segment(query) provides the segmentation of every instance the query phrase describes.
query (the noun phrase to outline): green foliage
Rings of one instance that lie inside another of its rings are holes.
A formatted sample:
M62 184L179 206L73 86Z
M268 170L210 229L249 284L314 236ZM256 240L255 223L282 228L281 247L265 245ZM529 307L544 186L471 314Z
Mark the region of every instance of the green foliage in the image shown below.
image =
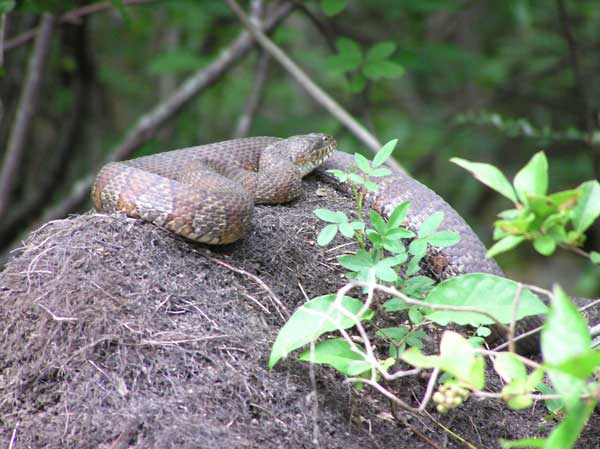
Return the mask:
M434 287L424 302L439 305L472 307L479 310L484 310L492 315L499 321L503 323L509 323L513 320L514 302L517 293L521 296L516 319L521 319L527 316L543 314L547 312L547 308L540 299L527 289L519 289L518 283L509 279L485 273L470 273L447 279ZM463 325L479 326L495 323L492 319L479 313L460 311L445 310L443 311L434 311L426 315L428 319L442 325L446 325L451 322ZM494 292L494 300L490 301L489 292Z
M512 185L498 169L490 164L476 163L453 157L451 161L471 172L477 179L513 202L516 208L503 211L499 214L500 220L495 222L494 239L499 241L488 251L488 258L514 248L527 239L533 242L533 246L540 254L548 256L554 253L558 245L573 250L581 246L585 239L584 233L600 215L600 184L597 180L584 182L576 189L562 191L548 195L548 163L544 152L538 152L515 176ZM587 255L593 263L598 263L598 255Z
M391 59L397 48L396 42L381 42L371 46L365 53L356 42L348 38L341 38L336 41L337 54L328 58L327 65L329 69L334 73L348 73L351 75L350 90L354 93L361 92L365 87L367 80L393 79L398 78L403 75L404 69L401 65Z
M524 137L542 140L547 143L564 141L585 142L590 142L596 145L600 143L600 130L594 131L591 136L587 133L571 126L564 131L558 131L553 129L549 126L545 126L540 128L533 126L527 118L518 118L516 119L504 116L496 112L480 112L460 115L456 119L459 124L471 124L491 126L499 130L510 137Z
M590 336L587 324L574 305L559 287L554 287L551 306L542 333L542 353L548 375L565 408L566 415L562 422L554 429L546 439L535 440L536 447L547 449L569 449L574 447L580 433L587 422L597 402L596 395L600 385L594 380L588 380L596 369L600 366L600 352L592 350ZM504 390L515 399L541 382L541 376L537 370L527 377L524 367L519 366L513 355L510 361L508 356L503 356L496 370L504 377L508 374L510 379ZM524 447L531 440L521 440L514 442L503 441L503 448ZM527 405L527 398L523 396L516 404L518 408Z
M331 294L317 297L306 303L298 310L292 316L280 331L274 343L269 361L269 368L271 368L283 357L294 350L303 346L316 339L323 334L338 329L345 329L355 325L355 320L370 320L373 316L373 312L369 310L363 310L363 303L353 298L344 296L338 305L335 294Z
M0 14L4 14L10 12L15 6L15 1L13 0L1 0L0 3Z
M196 51L182 49L179 49L161 53L154 57L149 64L147 69L150 74L155 76L167 73L177 73L181 72L194 71L199 69L206 65L208 61L204 58L198 56Z
M366 361L365 354L360 350L353 351L351 345L347 340L339 338L325 340L317 344L314 349L314 354L312 354L310 349L306 350L299 356L299 360L308 361L313 363L329 365L341 373L347 376L358 376L367 371L371 368L371 364Z
M346 8L347 0L321 0L320 5L323 12L328 16L334 16L340 13Z

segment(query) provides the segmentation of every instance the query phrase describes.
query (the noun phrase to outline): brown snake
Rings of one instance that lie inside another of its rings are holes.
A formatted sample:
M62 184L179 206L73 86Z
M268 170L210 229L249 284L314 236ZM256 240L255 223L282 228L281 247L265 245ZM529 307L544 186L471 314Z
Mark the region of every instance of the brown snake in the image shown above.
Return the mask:
M238 139L187 148L105 165L99 173L92 189L92 198L98 211L124 211L127 215L156 224L191 240L211 244L225 244L240 239L250 227L254 203L284 203L296 198L301 192L301 178L317 167L331 155L317 170L318 176L347 192L348 188L325 170L334 168L344 170L353 165L353 156L335 150L335 139L322 134L309 134L282 139L273 137L258 137ZM365 202L385 217L389 216L397 205L406 200L411 201L406 226L415 231L426 217L439 210L446 214L441 228L458 232L462 238L458 244L431 253L425 263L430 272L439 280L465 273L482 272L504 276L494 260L485 257L486 249L475 233L459 214L437 194L408 175L396 171L393 175L378 179L378 192L367 194ZM537 340L527 339L518 346L521 352L531 353L537 351ZM529 317L519 323L519 328L528 329L540 324L539 317Z

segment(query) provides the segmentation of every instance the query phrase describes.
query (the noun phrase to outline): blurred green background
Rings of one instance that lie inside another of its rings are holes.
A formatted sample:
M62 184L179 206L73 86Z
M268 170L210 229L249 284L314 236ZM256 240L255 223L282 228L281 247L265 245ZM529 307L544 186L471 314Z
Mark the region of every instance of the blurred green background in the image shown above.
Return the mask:
M510 178L536 151L545 150L550 162L550 184L553 191L573 187L586 180L600 177L600 2L577 0L514 0L492 1L422 0L317 0L294 2L294 9L272 34L274 41L335 99L382 141L399 138L396 159L415 177L436 190L468 220L489 247L495 214L510 205L447 160L454 156L495 164ZM55 26L37 107L11 201L17 204L26 200L60 148L65 147L59 177L49 194L46 208L60 202L86 174L92 173L144 114L175 93L186 78L208 66L243 30L237 18L222 1L174 0L170 1L120 1L106 2L107 9L82 15L76 22L62 21ZM232 138L255 84L261 57L258 50L253 50L214 84L193 99L138 148L136 155ZM245 134L285 136L310 132L324 132L334 135L344 151L368 153L365 146L319 105L274 61L269 61L259 105ZM584 296L598 293L600 274L584 261L563 253L547 260L526 248L498 260L511 277L547 287L556 281ZM18 108L18 101L33 43L29 42L5 50L0 87L2 110L0 126L0 156L4 152ZM52 13L56 17L99 4L87 1L40 1L0 2L6 13L5 43L38 25L42 13ZM43 214L39 212L4 234L4 252ZM246 10L263 8L263 16L284 2L240 2ZM588 249L599 249L600 233L597 225L589 234ZM65 144L67 124L76 119L77 133ZM80 210L90 208L90 202L76 207Z

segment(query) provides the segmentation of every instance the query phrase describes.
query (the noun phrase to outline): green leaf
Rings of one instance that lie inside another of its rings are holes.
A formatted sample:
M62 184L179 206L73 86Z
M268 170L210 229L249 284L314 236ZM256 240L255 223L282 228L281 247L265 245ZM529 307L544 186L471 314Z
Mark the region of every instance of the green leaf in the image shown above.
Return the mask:
M380 166L391 156L398 141L398 139L392 139L382 146L380 150L374 155L372 166L375 168Z
M479 163L472 162L459 158L453 158L449 160L472 173L473 176L481 182L504 196L514 203L517 203L517 199L513 188L501 171L491 164Z
M398 279L398 275L391 267L405 262L408 256L406 254L402 254L397 256L392 257L388 257L380 261L374 266L375 272L376 277L381 280L385 282L394 282Z
M494 244L487 252L486 257L491 258L503 252L509 251L517 246L526 239L522 236L506 236Z
M410 201L404 201L396 207L388 219L388 225L390 228L394 228L398 227L402 225L405 219L410 205Z
M372 192L376 192L377 190L377 186L375 183L368 181L366 181L365 180L364 185L367 189L368 190Z
M333 174L339 181L343 183L344 181L345 183L348 178L348 173L345 172L341 170L333 169L329 169L331 170L325 170L329 173Z
M446 372L451 374L456 378L470 385L476 389L481 389L484 385L484 362L482 357L475 355L473 348L467 340L458 333L451 331L444 331L440 345L440 354L439 361L437 366Z
M318 364L323 364L331 366L344 375L352 377L359 375L371 369L371 364L367 361L363 351L360 353L353 351L349 342L341 338L327 339L317 344L314 349L314 358L311 358L311 352L309 348L299 356L299 360L308 361Z
M420 271L420 267L419 263L422 258L423 258L423 254L418 256L414 256L410 261L408 265L406 270L406 274L407 276L411 276L419 272Z
M489 274L479 273L469 273L448 279L435 286L424 301L433 304L459 306L467 306L476 308L491 314L503 323L510 323L512 319L515 297L518 287L516 282L505 278ZM492 324L493 320L483 315L472 312L435 311L427 315L428 319L444 326L451 322L463 325L468 324L474 326ZM521 291L519 309L517 315L518 320L526 316L546 313L547 308L540 299L524 287Z
M426 241L432 246L438 248L443 248L455 245L457 243L460 241L460 235L453 231L448 231L446 230L437 232L427 237L426 236Z
M392 79L400 77L404 74L404 67L397 63L387 60L381 61L374 61L366 63L362 69L362 73L368 78L373 80L377 80L383 78Z
M10 12L15 6L15 2L11 0L4 0L0 1L0 14L4 14Z
M348 220L347 216L343 212L339 211L333 211L326 209L315 209L313 212L317 217L324 221L338 224L347 222Z
M551 365L558 365L576 356L587 353L591 347L591 339L585 319L581 316L575 306L560 287L555 286L553 290L552 302L541 335L541 344L544 361ZM553 385L561 396L568 410L573 407L579 400L578 398L586 383L578 377L553 369L549 369L548 373Z
M427 335L424 331L418 330L409 334L406 339L406 344L407 344L412 347L415 347L422 350L425 345L423 341L423 339L427 337Z
M318 236L317 241L318 246L324 246L330 243L336 235L339 227L335 224L329 224L322 229Z
M358 44L352 40L347 38L341 38L336 40L336 47L339 53L329 58L327 64L330 70L341 73L352 71L358 68L362 62L362 52Z
M363 74L359 72L355 72L357 73L352 74L350 84L349 86L350 92L355 93L359 93L363 91L366 85L367 81L367 80L363 75Z
M542 152L537 152L531 159L516 175L513 182L516 191L519 198L523 204L528 204L527 199L527 194L531 194L546 195L548 187L548 163L545 154Z
M371 170L371 168L369 160L361 154L360 153L356 153L354 154L356 165L357 163L358 168L366 174L370 174Z
M347 0L321 0L320 3L321 8L324 14L331 17L336 15L343 11L346 8Z
M545 256L548 256L554 253L556 249L556 243L553 238L547 235L542 235L542 236L535 238L533 242L533 246L537 252Z
M370 174L371 177L381 177L390 175L392 173L391 170L385 167L381 168L373 169Z
M422 312L417 308L415 307L411 307L413 308L409 308L408 312L409 320L414 324L419 324L423 321L424 317Z
M354 221L356 222L345 223L341 223L339 226L339 230L342 235L347 238L351 238L355 236L354 235L355 231L363 228L364 224L360 222Z
M500 444L503 449L520 448L544 448L545 446L546 439L538 438L530 438L524 439L511 441L505 440L499 440Z
M426 254L427 250L427 240L425 239L414 239L409 245L409 252L414 255L418 257L422 257Z
M349 173L348 179L352 182L358 185L362 185L365 183L365 179L361 176L357 174L353 173L351 173L350 175Z
M393 298L383 303L383 307L386 312L393 312L402 311L408 309L409 307L402 299L398 298Z
M360 249L353 255L346 255L338 257L338 261L343 267L352 271L359 271L373 267L374 263L372 256L367 251Z
M433 286L435 282L434 280L426 276L415 276L406 280L402 286L403 293L410 297L416 298L420 298L424 296L429 293Z
M592 413L596 405L596 401L590 400L579 400L572 408L568 410L566 418L552 431L548 437L544 449L570 449L574 447L578 439L580 434Z
M600 265L600 253L596 251L591 251L590 254L590 259L593 264Z
M337 297L334 293L315 298L307 302L294 313L280 331L273 345L269 361L269 368L272 369L275 364L289 353L315 340L324 333L333 331L340 328L345 329L354 326L354 321L342 313L338 307L333 308ZM363 309L364 304L355 298L344 296L340 305L348 313L355 316ZM374 315L373 310L367 309L358 319L362 321L371 319Z
M381 235L385 234L388 228L388 225L380 214L374 210L370 210L370 217L371 223L377 232Z
M366 62L379 61L384 60L388 58L393 54L397 47L396 43L389 41L381 42L372 46L366 53L365 58Z
M549 366L564 373L572 375L581 379L586 379L593 374L594 370L600 366L600 351L592 350L570 358L558 364Z
M168 73L177 73L194 71L199 69L206 65L207 61L205 58L199 57L194 51L183 49L178 49L161 53L157 56L153 58L148 67L148 72L150 75L157 76Z
M582 233L589 228L592 224L600 215L600 183L596 180L588 181L580 185L579 189L583 192L573 213L573 222L576 231Z
M437 211L426 218L422 223L419 228L418 233L418 238L424 238L429 236L433 234L437 229L442 222L444 218L444 213L441 211Z
M414 367L428 369L437 367L439 363L439 356L428 356L422 353L420 349L415 347L411 347L402 353L400 357L404 362Z
M525 380L527 376L527 371L524 364L515 354L508 352L501 352L494 358L494 368L496 371L502 378L506 382L511 382L517 379Z
M383 328L377 331L376 334L381 337L389 339L399 344L406 336L409 332L410 329L406 326L401 327L393 327Z
M123 20L129 24L131 23L131 17L127 9L124 4L123 0L110 0L114 8L118 11L121 16Z

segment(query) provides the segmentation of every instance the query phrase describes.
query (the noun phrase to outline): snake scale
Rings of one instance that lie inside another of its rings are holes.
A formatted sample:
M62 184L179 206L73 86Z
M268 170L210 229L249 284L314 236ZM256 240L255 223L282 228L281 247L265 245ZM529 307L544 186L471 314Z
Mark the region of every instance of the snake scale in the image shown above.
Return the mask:
M315 169L321 178L343 191L349 191L349 186L340 182L325 170L332 169L345 170L355 162L352 156L335 150L335 139L324 134L308 134L284 139L273 137L256 137L237 139L171 151L121 162L111 162L101 169L92 188L92 199L97 210L106 212L123 211L129 216L153 223L191 240L211 244L226 244L237 240L245 234L250 226L255 203L270 204L288 202L299 196L302 190L301 178ZM465 273L481 272L504 276L494 259L485 258L486 250L479 238L459 214L435 192L406 174L396 171L390 176L378 179L378 192L366 194L365 203L387 218L396 206L407 199L411 202L406 226L415 231L426 217L437 211L443 211L445 216L442 228L460 233L461 241L454 246L431 252L425 263L438 280ZM538 345L536 340L529 338L520 343L519 352L532 353L537 352ZM539 317L530 317L519 322L518 330L525 330L540 324ZM500 331L496 328L495 335L497 340Z

